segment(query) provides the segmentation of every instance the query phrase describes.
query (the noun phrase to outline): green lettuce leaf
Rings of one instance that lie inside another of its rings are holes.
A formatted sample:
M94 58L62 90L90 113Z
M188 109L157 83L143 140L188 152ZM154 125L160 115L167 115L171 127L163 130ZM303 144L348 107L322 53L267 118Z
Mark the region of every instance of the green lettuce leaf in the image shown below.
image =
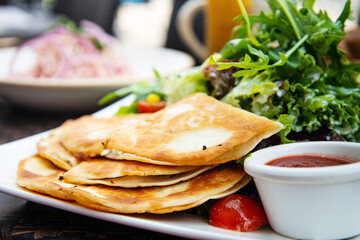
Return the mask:
M209 93L206 85L208 80L202 75L201 71L201 67L197 67L190 70L182 75L173 75L166 79L163 83L162 88L162 92L167 96L167 100L168 104L171 104L178 101L187 96L191 94L196 92L200 92Z

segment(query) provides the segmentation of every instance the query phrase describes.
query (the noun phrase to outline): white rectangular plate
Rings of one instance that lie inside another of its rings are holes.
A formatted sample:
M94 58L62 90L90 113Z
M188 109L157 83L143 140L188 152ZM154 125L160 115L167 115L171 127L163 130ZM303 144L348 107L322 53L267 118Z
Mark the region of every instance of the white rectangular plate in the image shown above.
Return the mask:
M36 153L36 144L40 139L49 133L45 132L12 142L0 145L0 192L37 203L57 208L79 214L107 221L135 227L172 235L194 239L235 239L239 240L262 239L274 240L289 239L275 233L270 229L263 229L253 232L239 232L222 229L210 226L206 220L194 215L180 212L176 213L160 215L144 214L136 214L128 215L107 213L89 209L74 203L53 198L25 190L16 184L16 174L19 161ZM128 97L94 114L95 116L102 117L112 116L117 110L119 106L128 104L132 102L133 97Z

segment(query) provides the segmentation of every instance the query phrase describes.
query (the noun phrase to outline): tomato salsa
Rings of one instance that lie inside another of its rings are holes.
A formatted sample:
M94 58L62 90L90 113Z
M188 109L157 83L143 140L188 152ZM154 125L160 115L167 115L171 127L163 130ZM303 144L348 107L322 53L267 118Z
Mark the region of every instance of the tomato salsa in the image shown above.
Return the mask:
M266 163L266 165L283 167L298 168L320 167L332 166L343 165L353 163L355 162L344 158L332 156L312 155L292 155L290 156L283 157L273 160L272 160Z

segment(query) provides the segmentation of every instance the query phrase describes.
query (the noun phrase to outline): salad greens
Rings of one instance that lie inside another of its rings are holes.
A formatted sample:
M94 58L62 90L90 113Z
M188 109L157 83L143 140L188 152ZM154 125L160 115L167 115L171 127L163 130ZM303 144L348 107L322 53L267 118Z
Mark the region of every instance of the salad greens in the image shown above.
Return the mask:
M120 97L132 92L136 94L138 100L150 92L158 92L171 104L194 92L204 92L232 105L283 123L285 127L279 134L283 142L289 142L292 135L299 133L311 134L325 128L334 136L340 136L349 141L360 141L360 91L358 77L360 69L360 63L351 62L346 58L345 53L338 46L345 36L345 20L352 20L350 5L350 0L347 1L341 14L335 21L331 20L326 11L315 12L313 8L315 0L304 0L300 9L296 0L266 0L270 8L269 12L262 12L258 15L248 15L240 0L238 0L242 14L234 19L240 23L234 30L235 34L219 53L213 55L200 66L181 75L171 76L165 79L158 78L158 83L142 88L142 83L109 94L104 99L108 101L116 97ZM211 66L215 66L211 74L206 74Z

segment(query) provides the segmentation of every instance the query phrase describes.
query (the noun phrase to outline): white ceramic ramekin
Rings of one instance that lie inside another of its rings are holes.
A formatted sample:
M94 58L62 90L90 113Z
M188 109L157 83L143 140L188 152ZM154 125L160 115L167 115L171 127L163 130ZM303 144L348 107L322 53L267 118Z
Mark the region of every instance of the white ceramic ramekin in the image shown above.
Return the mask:
M265 165L269 161L285 156L307 154L322 154L360 161L360 143L340 142L304 142L280 145L263 149L255 152L245 160L244 166L247 173L253 177L270 224L274 231L286 236L299 239L339 239L348 238L360 234L360 162L351 164L327 167L305 168L288 168Z

